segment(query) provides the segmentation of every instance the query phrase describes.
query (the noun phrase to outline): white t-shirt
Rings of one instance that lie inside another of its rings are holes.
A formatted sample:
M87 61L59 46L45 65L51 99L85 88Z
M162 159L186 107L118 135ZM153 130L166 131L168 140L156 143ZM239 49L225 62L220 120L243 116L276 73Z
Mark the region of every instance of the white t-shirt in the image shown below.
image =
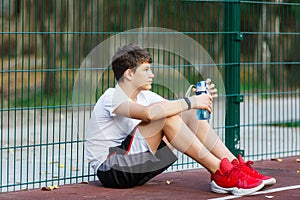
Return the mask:
M119 146L122 142L130 133L141 121L141 120L134 119L114 114L113 112L119 105L123 103L131 100L123 91L117 84L116 87L107 89L104 93L99 99L96 104L91 115L87 128L86 135L86 154L91 166L96 172L98 168L106 159L108 155L109 151L109 147ZM154 103L159 102L165 100L157 94L150 91L142 91L138 94L136 103L147 106Z

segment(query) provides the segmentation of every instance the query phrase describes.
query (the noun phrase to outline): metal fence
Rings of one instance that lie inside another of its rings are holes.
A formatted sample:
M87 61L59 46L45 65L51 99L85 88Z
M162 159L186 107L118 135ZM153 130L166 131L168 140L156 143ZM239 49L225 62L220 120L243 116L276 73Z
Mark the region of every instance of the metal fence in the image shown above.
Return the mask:
M105 89L114 86L115 82L108 61L119 46L132 42L144 46L152 53L154 62L153 67L156 75L153 90L170 99L182 97L189 84L194 84L200 79L211 77L219 89L219 97L214 104L214 112L210 122L225 143L235 154L240 153L251 159L266 159L300 154L300 69L300 2L289 0L256 1L222 0L183 1L175 0L116 0L112 1L98 0L85 1L81 0L1 0L0 5L0 28L1 32L0 45L1 58L0 75L0 188L1 192L95 180L84 154L85 126L95 102ZM200 166L178 152L179 159L169 170L192 169Z

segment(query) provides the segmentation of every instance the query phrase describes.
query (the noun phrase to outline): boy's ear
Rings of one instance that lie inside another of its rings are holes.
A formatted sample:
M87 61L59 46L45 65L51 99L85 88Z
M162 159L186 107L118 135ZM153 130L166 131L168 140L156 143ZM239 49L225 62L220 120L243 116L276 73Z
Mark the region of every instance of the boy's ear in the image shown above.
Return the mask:
M127 80L132 80L134 73L131 69L127 69L124 73L123 77L124 76Z

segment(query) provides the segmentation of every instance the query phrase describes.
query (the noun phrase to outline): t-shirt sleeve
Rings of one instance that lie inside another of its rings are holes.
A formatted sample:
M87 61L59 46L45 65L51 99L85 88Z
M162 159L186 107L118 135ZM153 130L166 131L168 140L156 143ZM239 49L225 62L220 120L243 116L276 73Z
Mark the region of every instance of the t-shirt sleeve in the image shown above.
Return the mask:
M109 112L111 116L115 116L116 114L113 113L118 106L125 102L131 101L129 97L125 94L121 88L117 85L115 88L110 90L106 96L104 103L104 109L108 111Z
M125 102L133 101L124 93L124 92L118 85L114 88L112 88L105 92L105 96L102 102L105 111L109 113L110 116L115 116L117 115L113 113L118 106ZM140 97L141 97L140 101L137 103L139 103L146 106L146 105L150 105L159 102L164 101L165 99L159 95L153 92L149 91L141 91Z
M159 95L151 91L146 91L146 92L145 96L146 94L148 101L149 99L149 104L153 104L159 102L167 100L165 99Z

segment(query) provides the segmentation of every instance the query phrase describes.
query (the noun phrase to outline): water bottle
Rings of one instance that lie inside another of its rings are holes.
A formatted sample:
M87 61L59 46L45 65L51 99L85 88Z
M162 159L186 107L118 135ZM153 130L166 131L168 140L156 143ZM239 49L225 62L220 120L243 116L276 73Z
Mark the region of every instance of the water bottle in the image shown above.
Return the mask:
M208 93L208 90L206 86L206 81L199 81L201 82L197 82L196 89L196 95L199 95L203 93ZM198 109L196 112L198 119L199 120L206 120L210 119L210 113L206 110L202 109Z

